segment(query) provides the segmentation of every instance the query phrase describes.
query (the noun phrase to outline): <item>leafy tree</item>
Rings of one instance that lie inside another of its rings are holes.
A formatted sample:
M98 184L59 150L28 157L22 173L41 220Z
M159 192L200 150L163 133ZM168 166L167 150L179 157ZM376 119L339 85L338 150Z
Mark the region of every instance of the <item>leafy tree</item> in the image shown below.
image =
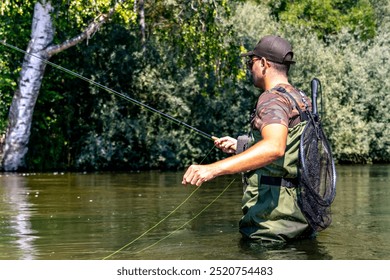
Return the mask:
M72 2L67 10L78 12L73 15L77 26L84 21L84 17L92 12L100 14L79 34L58 44L53 44L55 35L55 31L52 16L54 8L50 1L37 1L34 6L34 13L32 25L31 39L28 46L27 52L34 55L26 54L23 63L21 71L21 76L11 104L7 131L2 158L3 168L8 171L13 171L21 168L24 164L24 158L27 152L27 147L29 140L32 117L35 105L41 85L46 65L44 61L49 59L50 57L75 45L88 38L98 30L117 10L122 11L121 15L126 14L124 9L127 6L125 1L101 1L96 5L90 5L94 8L88 8L89 6L78 5ZM15 9L17 14L20 7L13 5L8 9L11 17ZM62 6L58 5L60 16ZM106 10L102 13L98 10ZM58 25L61 26L61 20Z
M268 1L273 14L278 21L287 22L295 26L300 26L307 27L317 33L319 37L324 39L329 35L333 35L338 33L344 28L348 28L353 33L357 33L360 38L365 39L370 39L375 36L376 26L376 18L375 11L372 4L367 0L296 0L292 1L288 0L281 0L277 1Z
M223 6L224 1L191 1L192 5L185 1L158 1L145 3L146 35L146 49L141 54L136 46L123 46L133 53L129 67L137 70L127 71L127 80L131 80L131 84L121 82L116 84L126 91L130 96L179 119L206 132L219 134L218 127L212 118L204 117L223 113L225 109L221 102L228 95L234 95L232 84L240 70L238 43L233 40L226 42L226 34L231 31L227 25L223 25L223 19L221 15L227 8ZM194 160L202 160L205 150L209 150L212 142L190 132L182 127L171 124L157 115L151 114L133 106L116 100L120 114L114 119L112 111L107 113L103 122L101 127L107 127L105 131L93 130L78 159L79 167L101 169L103 164L93 160L97 156L94 139L106 136L110 127L125 129L114 133L124 141L119 146L124 144L126 156L120 153L104 163L106 167L116 163L116 168L130 168L133 161L137 163L136 168L182 168ZM121 61L112 60L103 65L106 70L114 65L120 67ZM99 61L103 61L105 57L116 57L116 49L112 48L113 53L99 56ZM104 146L113 138L109 137L106 141L100 142ZM100 53L100 48L95 49ZM235 60L235 64L229 63Z

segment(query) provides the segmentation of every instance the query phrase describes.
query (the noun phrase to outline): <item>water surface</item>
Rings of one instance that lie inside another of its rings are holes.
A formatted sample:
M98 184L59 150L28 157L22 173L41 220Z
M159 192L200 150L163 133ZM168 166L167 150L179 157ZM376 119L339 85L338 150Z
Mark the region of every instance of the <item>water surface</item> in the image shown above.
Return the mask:
M279 260L284 259L307 260L338 259L359 260L390 259L390 165L369 165L364 166L337 166L337 195L332 209L334 222L314 240L307 240L281 246L268 247L251 245L242 242L238 229L238 222L241 216L241 197L242 189L239 176L225 176L205 184L194 193L194 187L181 185L182 172L100 173L0 174L0 260L53 259L59 260L70 259L158 259L204 259L256 259ZM227 190L220 194L228 186Z

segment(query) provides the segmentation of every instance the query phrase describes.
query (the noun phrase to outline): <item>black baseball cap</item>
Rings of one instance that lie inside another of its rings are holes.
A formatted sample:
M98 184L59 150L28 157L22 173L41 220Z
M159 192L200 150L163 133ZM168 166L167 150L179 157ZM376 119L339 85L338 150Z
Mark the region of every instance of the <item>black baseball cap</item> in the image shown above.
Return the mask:
M293 53L291 45L288 41L284 39L279 36L269 35L264 37L260 40L252 51L245 53L241 54L241 57L254 56L263 57L270 61L277 63L290 65L296 62L292 60L293 58Z

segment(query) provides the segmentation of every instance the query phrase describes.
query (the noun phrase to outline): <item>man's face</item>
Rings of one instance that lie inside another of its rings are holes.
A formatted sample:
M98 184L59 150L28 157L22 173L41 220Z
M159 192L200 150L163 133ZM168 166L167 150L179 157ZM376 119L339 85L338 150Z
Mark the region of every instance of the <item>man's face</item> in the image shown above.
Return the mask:
M248 59L248 60L246 64L249 71L251 72L254 86L260 88L264 88L264 82L263 82L265 71L264 67L265 59L257 56L253 56Z

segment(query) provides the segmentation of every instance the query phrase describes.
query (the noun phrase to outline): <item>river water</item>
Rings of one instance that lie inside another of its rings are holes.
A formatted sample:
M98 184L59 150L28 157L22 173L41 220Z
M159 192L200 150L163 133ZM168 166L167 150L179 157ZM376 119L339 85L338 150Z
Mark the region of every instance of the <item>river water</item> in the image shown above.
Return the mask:
M238 232L238 222L241 216L240 206L242 189L239 176L226 176L207 183L198 188L181 185L182 172L100 173L0 174L0 260L86 260L116 259L143 260L193 260L234 260L256 259L275 260L322 260L326 259L345 260L390 260L390 165L366 165L362 166L337 166L337 195L332 208L333 224L314 239L273 247L256 246L243 243Z

